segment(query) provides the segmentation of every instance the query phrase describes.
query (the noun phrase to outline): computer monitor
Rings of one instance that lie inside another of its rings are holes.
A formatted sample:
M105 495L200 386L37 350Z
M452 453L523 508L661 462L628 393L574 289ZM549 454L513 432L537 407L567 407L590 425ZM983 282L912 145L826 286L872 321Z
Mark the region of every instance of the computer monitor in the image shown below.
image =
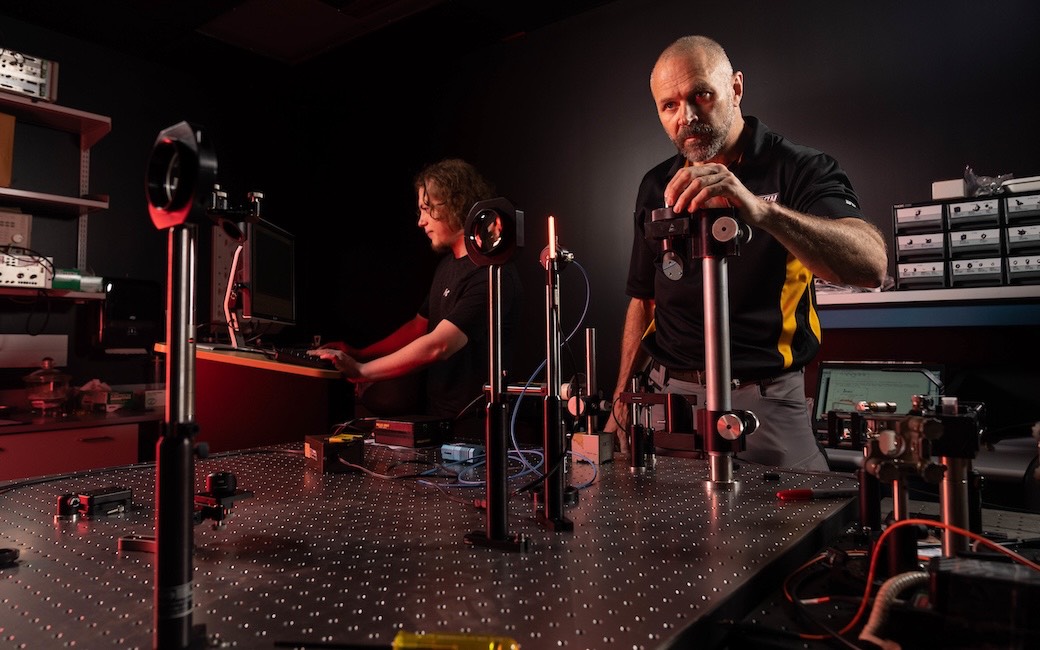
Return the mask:
M292 325L296 323L295 280L295 243L293 235L277 226L262 219L247 225L243 254L240 284L242 319L248 323L273 329Z
M911 398L916 395L925 395L936 405L943 394L944 366L940 363L892 361L821 361L814 400L814 417L817 433L827 432L829 411L856 411L858 402L887 402L896 404L893 415L905 415L912 409Z

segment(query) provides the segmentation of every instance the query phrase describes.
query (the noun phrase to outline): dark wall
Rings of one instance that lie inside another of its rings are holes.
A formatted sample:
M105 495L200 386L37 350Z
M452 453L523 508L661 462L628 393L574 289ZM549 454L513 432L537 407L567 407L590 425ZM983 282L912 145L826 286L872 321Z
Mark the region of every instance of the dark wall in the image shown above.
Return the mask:
M544 358L544 276L536 260L546 243L546 218L554 214L561 243L581 265L563 270L563 328L576 328L586 302L584 270L592 290L584 326L598 330L600 385L609 390L615 381L634 198L642 173L674 152L657 119L648 88L648 74L660 50L681 34L701 33L716 37L745 76L744 110L790 138L832 153L850 174L868 216L891 237L891 205L929 199L931 181L961 177L967 164L981 174L1036 175L1038 136L1030 121L1038 98L1030 67L1040 56L1035 30L1040 11L1033 2L843 3L820 1L765 3L741 0L715 5L674 1L621 0L490 48L461 54L455 46L444 56L436 38L372 47L362 43L292 71L247 72L219 67L171 72L16 22L5 22L6 46L63 62L58 103L113 116L113 132L94 149L92 186L112 194L112 209L90 220L90 264L97 274L163 278L166 242L146 218L142 173L157 131L184 118L212 123L222 174L233 192L265 191L267 215L299 236L302 341L314 334L365 344L415 313L435 260L415 222L411 178L422 164L450 155L471 159L527 216L527 247L519 258L527 292L526 336L514 374L525 376ZM581 332L573 355L581 365Z
M745 77L744 110L792 139L831 152L849 172L868 215L891 239L891 206L929 199L932 181L961 177L967 164L980 174L1030 176L1040 172L1034 153L1039 140L1031 119L1038 91L1029 81L1027 62L1038 59L1040 45L1031 33L1040 13L1034 2L1000 1L984 8L973 2L907 3L888 0L871 3L795 2L767 3L740 1L722 4L620 1L468 57L440 62L431 43L399 67L345 60L321 73L334 99L334 137L343 138L343 177L331 183L342 202L328 207L335 215L402 229L399 236L421 249L426 242L409 237L411 196L405 188L408 173L422 162L448 155L461 155L473 161L498 183L500 191L526 210L528 246L520 259L528 289L527 316L531 333L519 374L533 370L544 353L544 279L536 259L546 240L546 216L554 214L561 243L573 252L591 280L592 299L584 325L597 328L601 387L613 386L620 329L626 302L624 288L635 194L642 173L674 152L658 121L648 89L649 72L660 50L679 35L701 32L719 39ZM381 241L369 239L389 263L375 272L367 255L350 271L371 280L344 286L342 308L368 314L368 297L391 283L389 268L402 268L405 254L388 255ZM562 276L564 329L576 326L585 302L583 276L568 268ZM398 212L379 209L398 197L387 184L396 179L406 199ZM348 236L335 245L354 251L358 244ZM371 147L362 143L363 133L376 139ZM336 177L335 168L322 168L321 174ZM425 288L416 271L416 287Z

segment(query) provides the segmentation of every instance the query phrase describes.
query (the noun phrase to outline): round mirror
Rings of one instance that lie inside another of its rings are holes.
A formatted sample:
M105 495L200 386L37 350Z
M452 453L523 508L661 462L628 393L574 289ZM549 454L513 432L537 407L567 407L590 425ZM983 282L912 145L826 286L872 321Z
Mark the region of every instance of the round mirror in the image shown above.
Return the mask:
M523 245L523 212L517 210L503 197L478 202L471 208L464 227L466 248L469 255L476 265L485 266L504 263L509 260L517 247Z
M181 156L176 143L168 140L156 144L149 162L148 181L147 186L149 204L163 210L169 211L174 210L183 205L184 197L178 195L178 188L190 185L190 183L182 183Z
M473 245L482 253L487 254L493 252L502 242L503 225L501 215L491 210L485 210L477 214L474 220L473 231L470 235L473 239Z
M201 221L205 214L205 207L201 201L212 185L216 175L216 158L203 143L202 132L186 122L181 122L160 132L153 147L147 170L146 189L150 215L156 228L167 228L191 221Z

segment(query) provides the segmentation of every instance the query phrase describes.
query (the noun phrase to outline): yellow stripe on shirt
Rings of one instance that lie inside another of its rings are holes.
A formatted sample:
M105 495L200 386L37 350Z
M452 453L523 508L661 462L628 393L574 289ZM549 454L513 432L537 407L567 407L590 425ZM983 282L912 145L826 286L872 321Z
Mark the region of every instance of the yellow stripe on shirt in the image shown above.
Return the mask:
M809 284L813 279L812 273L794 256L789 255L787 259L785 281L780 298L780 308L782 316L782 326L777 349L783 360L784 369L791 367L793 360L792 342L797 329L796 315L799 303L809 290ZM818 315L814 305L810 302L809 324L818 341L821 331Z

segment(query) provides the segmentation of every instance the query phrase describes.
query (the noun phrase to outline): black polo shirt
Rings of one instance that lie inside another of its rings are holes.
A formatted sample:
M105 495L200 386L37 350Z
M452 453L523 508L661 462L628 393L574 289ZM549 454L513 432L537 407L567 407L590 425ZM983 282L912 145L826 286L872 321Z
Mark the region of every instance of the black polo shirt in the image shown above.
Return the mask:
M733 378L757 379L804 367L819 350L820 331L811 272L772 237L756 227L749 242L740 246L738 255L726 257L728 285L731 367ZM692 256L691 240L673 241L683 258L684 274L678 281L667 278L660 268L662 241L645 237L645 225L654 209L663 207L664 187L686 161L680 154L654 167L644 177L639 188L634 216L634 238L626 293L632 297L656 301L654 329L643 340L644 349L669 369L704 370L703 295L701 260ZM857 197L845 172L832 157L819 151L790 142L753 117L746 116L743 155L732 171L752 193L805 214L834 218L862 216Z

